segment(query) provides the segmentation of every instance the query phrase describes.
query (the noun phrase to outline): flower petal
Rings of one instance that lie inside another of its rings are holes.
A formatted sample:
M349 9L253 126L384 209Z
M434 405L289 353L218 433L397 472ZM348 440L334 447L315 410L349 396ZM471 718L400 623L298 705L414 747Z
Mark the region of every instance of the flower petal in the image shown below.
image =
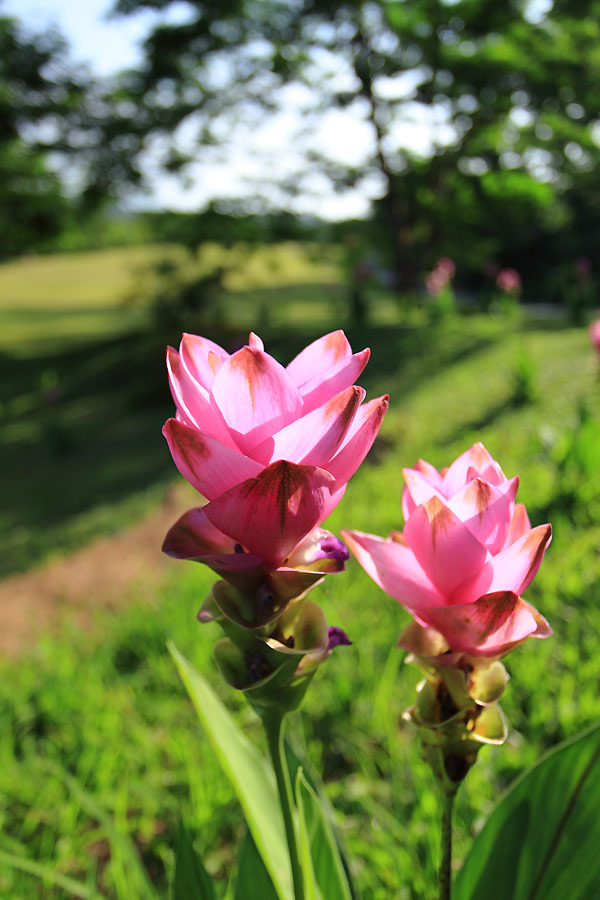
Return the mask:
M162 547L163 552L174 558L181 559L196 559L211 554L234 554L235 542L230 538L215 528L205 515L203 507L198 507L189 510L180 517L168 531Z
M353 355L344 333L340 330L324 336L306 347L288 366L286 371L294 383L299 389L303 399L305 414L322 404L352 384L366 366L370 353L368 349Z
M326 497L333 480L329 474L323 470L307 466L299 466L286 461L278 461L263 470L257 477L248 479L215 499L204 508L207 516L215 526L241 544L251 552L261 557L273 568L278 567L305 536L321 522Z
M211 404L209 394L205 389L190 373L183 363L181 355L171 347L167 347L167 365L170 388L178 411L185 422L196 427L204 433L209 434L228 446L235 448L235 444L219 412Z
M323 336L304 348L288 365L286 371L296 386L300 388L305 384L311 381L316 376L323 376L329 371L351 358L352 354L351 347L343 331L339 330Z
M442 606L446 601L422 569L411 550L404 544L395 540L385 539L367 533L341 530L342 537L367 574L388 594L397 600L410 612L420 617L422 613L432 606Z
M481 568L489 554L486 549L452 511L435 495L416 509L410 516L405 526L403 534L407 544L412 550L423 569L442 594L448 597L464 579Z
M220 346L207 338L192 334L184 333L180 345L180 354L182 363L191 377L207 391L210 391L215 375L223 361L230 355Z
M496 487L478 477L475 478L449 500L447 505L469 529L479 542L486 546L490 553L495 554L504 546L513 514L513 504L519 482L518 475Z
M406 468L402 470L405 482L405 486L402 497L402 509L404 518L406 522L411 514L417 506L421 505L435 495L443 501L443 495L441 491L441 479L436 470L433 470L438 479L432 478L422 472L417 468Z
M371 448L389 405L389 399L388 394L360 406L344 438L339 450L327 466L327 470L332 474L338 484L346 483L358 468Z
M451 598L451 604L472 603L483 594L501 591L512 591L520 596L533 579L539 568L546 548L551 541L552 531L551 525L547 524L534 528L511 545L486 561L479 571L475 572L456 587Z
M351 425L357 410L365 395L365 390L356 386L351 386L323 405L293 422L252 450L252 456L267 465L273 460L282 459L328 469L328 464L332 457L336 453Z
M461 651L474 656L494 657L503 655L530 636L545 637L552 633L545 619L532 607L512 591L499 591L486 594L477 599L474 603L429 610L427 616L428 623L442 634L447 641L451 650L456 652Z
M207 499L211 500L240 483L259 474L262 469L260 464L214 439L175 419L168 419L163 428L163 433L167 441L175 464L185 479Z
M505 543L506 548L531 530L531 524L524 503L516 503L514 509L514 511Z
M491 472L501 472L500 468L481 442L477 442L473 446L454 461L443 475L444 495L449 498L464 487L466 483L472 479L474 473L469 474L469 468L475 469L475 474L481 474L491 466ZM498 483L495 476L493 483Z
M245 346L223 362L215 377L212 388L212 399L222 415L235 441L242 451L247 453L258 444L302 415L303 406L300 394L282 366L274 359L263 351Z

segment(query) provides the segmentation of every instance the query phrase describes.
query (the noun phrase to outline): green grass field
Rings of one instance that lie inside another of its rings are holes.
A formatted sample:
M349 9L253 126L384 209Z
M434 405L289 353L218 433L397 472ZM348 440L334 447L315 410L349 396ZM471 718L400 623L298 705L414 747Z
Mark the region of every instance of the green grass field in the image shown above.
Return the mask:
M346 328L354 347L372 346L371 361L361 380L369 396L390 392L390 412L368 460L329 521L333 531L343 526L384 534L400 525L401 469L422 456L440 467L481 439L507 472L521 475L519 498L527 504L533 524L551 520L556 536L534 584L526 595L550 620L556 635L546 641L531 641L506 658L511 677L502 705L512 729L506 746L484 750L458 799L456 862L463 857L498 795L541 751L600 718L600 447L593 448L588 463L557 464L584 402L593 419L600 413L600 387L585 329L568 327L558 319L457 317L432 327L421 313L407 319L390 298L375 298L369 325L356 332ZM164 645L169 637L198 666L260 745L259 726L240 696L222 686L210 659L217 626L199 626L194 617L214 578L200 566L184 562L150 598L133 594L126 612L97 611L93 628L84 634L74 627L59 638L43 640L19 662L0 663L0 895L5 900L80 896L62 885L8 865L5 853L46 867L117 900L168 896L177 819L185 817L222 895L243 833L241 811L219 770ZM0 560L4 573L65 552L97 533L119 527L156 503L161 490L176 475L160 433L164 417L170 413L162 346L175 337L140 331L140 321L120 330L107 315L103 326L48 344L43 324L18 321L8 347L3 347L1 444L3 449L1 529L7 537ZM407 614L378 590L355 563L315 591L330 623L343 626L355 644L337 649L317 675L300 712L291 717L292 730L316 771L323 775L362 900L429 900L438 858L437 803L429 772L416 753L412 730L400 720L419 676L394 646ZM267 329L268 349L285 363L310 339L344 324L343 290L321 272L300 287L256 284L225 298L229 319L215 339L230 340L271 297L280 297ZM533 370L534 399L519 404L518 375L524 354ZM8 270L13 282L24 279L28 261L0 269L0 285ZM60 401L50 405L42 397L48 384L60 387ZM113 289L90 301L107 310ZM34 300L22 287L23 310ZM102 280L103 263L96 258L96 278Z

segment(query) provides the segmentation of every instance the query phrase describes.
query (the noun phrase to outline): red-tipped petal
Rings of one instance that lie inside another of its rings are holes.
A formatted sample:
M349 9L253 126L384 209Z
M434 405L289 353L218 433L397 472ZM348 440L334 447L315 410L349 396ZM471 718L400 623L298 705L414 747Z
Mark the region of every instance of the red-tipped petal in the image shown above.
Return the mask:
M516 503L514 509L514 511L505 543L505 548L525 535L531 529L531 525L524 503Z
M479 570L488 556L486 548L477 540L460 520L438 497L434 496L416 509L410 516L403 532L407 544L414 553L417 560L430 579L445 597L450 597L457 585L474 572Z
M230 355L221 347L209 339L196 335L184 333L180 346L180 354L183 365L190 375L196 382L204 387L206 391L210 391L215 375L223 361Z
M296 465L285 461L278 461L263 470L257 477L248 479L215 499L204 508L207 516L214 525L250 551L261 557L272 567L278 567L299 542L317 525L321 523L326 498L333 480L327 472L313 467Z
M499 591L486 594L473 603L437 609L430 609L427 614L427 622L444 636L453 652L461 651L473 656L500 657L530 636L545 637L552 633L544 618L532 607L512 591Z
M218 441L175 419L169 419L162 428L174 461L182 476L207 499L213 499L243 481L259 474L263 467L258 463L239 452L224 445Z
M181 559L193 559L212 554L225 554L234 553L234 541L216 528L207 518L202 507L198 507L189 510L180 517L169 530L165 538L162 548L163 552L174 558Z
M446 497L451 497L455 493L463 488L467 482L473 477L473 473L469 473L469 469L473 469L475 474L480 474L491 467L495 470L500 468L481 442L477 442L468 450L456 459L449 467L443 477L444 493Z
M255 446L299 417L303 410L302 400L297 389L283 367L274 359L262 351L246 346L225 360L217 372L212 387L212 397L237 444L243 452L247 453Z
M486 546L490 553L495 554L504 546L512 518L514 498L518 488L519 479L517 475L510 481L505 481L499 486L492 485L477 476L448 501L448 506L469 529L479 542Z
M182 357L171 347L167 347L167 366L171 391L178 410L179 417L187 423L196 427L204 433L209 434L228 446L236 447L220 414L211 404L209 394L201 384L193 378L183 363Z
M289 364L286 371L296 386L300 388L316 377L325 376L351 358L352 354L351 347L343 331L339 330L323 336L304 348Z
M484 594L502 591L511 591L520 595L532 581L539 568L545 551L551 540L552 527L549 524L538 526L496 555L487 560L479 571L475 572L456 588L451 599L452 603L471 603Z
M360 406L345 436L340 448L327 467L338 484L347 482L358 468L371 448L389 405L389 397L385 395Z
M267 464L273 460L282 459L328 469L328 464L340 446L351 425L357 410L366 392L358 386L351 386L323 405L292 423L253 449L252 456Z
M410 612L420 617L422 613L432 606L441 606L446 601L422 569L411 550L405 545L399 542L356 531L341 530L341 535L350 550L367 573L385 592L397 600Z

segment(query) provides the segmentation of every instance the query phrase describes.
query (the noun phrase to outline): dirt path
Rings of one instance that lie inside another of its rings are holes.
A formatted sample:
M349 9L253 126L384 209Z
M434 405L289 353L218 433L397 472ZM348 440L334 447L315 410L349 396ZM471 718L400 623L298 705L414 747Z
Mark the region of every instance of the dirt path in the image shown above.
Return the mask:
M176 563L162 554L160 548L167 529L190 504L182 501L182 493L169 490L161 507L146 518L121 533L100 538L65 558L47 564L28 573L11 576L0 582L0 656L15 656L30 646L43 633L57 633L62 621L76 622L86 628L91 622L94 611L100 608L115 608L129 600L133 588L142 595L145 587L155 592L157 583Z

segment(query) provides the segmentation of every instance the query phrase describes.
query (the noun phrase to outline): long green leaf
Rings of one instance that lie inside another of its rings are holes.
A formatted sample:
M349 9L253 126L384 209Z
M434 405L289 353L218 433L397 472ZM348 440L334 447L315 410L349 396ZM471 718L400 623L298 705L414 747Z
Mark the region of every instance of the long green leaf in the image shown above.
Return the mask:
M600 725L557 748L521 777L499 803L476 841L455 883L454 900L583 900L596 900L600 895L600 827L598 823L600 804Z
M30 874L50 884L55 885L80 900L105 900L104 896L94 889L47 866L17 855L0 851L0 864L8 866Z
M250 832L248 831L241 847L235 891L234 900L278 900L277 894Z
M169 648L209 740L222 767L237 794L257 848L264 862L280 900L293 900L291 873L288 850L285 842L283 821L273 774L266 761L244 735L206 681L180 653L170 641Z
M205 869L201 859L194 849L192 841L184 824L180 822L178 833L175 867L175 873L173 885L173 900L214 900L215 896L213 884Z
M352 896L334 835L317 795L309 784L300 768L297 773L296 786L296 800L299 818L301 845L301 857L304 871L307 900L352 900Z

